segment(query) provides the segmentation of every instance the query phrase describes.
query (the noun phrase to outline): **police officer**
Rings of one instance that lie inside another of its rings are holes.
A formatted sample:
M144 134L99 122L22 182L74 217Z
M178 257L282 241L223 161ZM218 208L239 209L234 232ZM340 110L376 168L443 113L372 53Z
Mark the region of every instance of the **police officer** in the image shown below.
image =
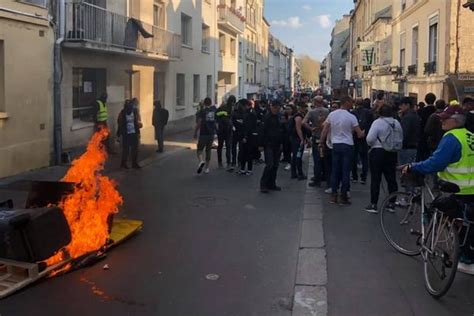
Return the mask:
M460 188L460 192L456 194L456 198L465 203L474 203L474 173L470 171L474 169L474 134L463 127L466 121L466 115L462 108L458 106L449 106L442 112L438 114L441 120L443 130L446 131L433 155L426 160L405 166L403 172L413 171L423 174L431 174L437 172L440 179L457 184ZM461 251L460 262L457 270L474 275L474 234L470 234L469 241Z

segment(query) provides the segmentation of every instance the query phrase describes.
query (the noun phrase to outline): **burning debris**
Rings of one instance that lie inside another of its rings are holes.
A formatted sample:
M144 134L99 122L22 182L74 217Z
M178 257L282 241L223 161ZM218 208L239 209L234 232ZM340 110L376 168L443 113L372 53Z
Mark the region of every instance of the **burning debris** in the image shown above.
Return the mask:
M110 132L106 129L101 129L92 136L86 151L79 159L75 160L62 181L75 183L74 192L66 196L58 205L63 211L71 232L71 242L52 257L46 261L49 266L69 258L75 259L102 248L108 241L112 216L118 212L118 206L123 203L122 197L116 189L116 184L109 178L100 174L104 167L107 156L103 143Z
M107 157L103 143L110 132L106 129L101 129L93 135L84 154L72 163L71 167L61 182L34 181L24 209L14 209L11 200L0 204L0 281L0 300L42 278L60 275L72 270L91 265L104 258L108 249L121 243L141 229L143 222L127 219L113 219L123 201L112 180L101 174ZM105 264L102 269L107 270L109 266Z

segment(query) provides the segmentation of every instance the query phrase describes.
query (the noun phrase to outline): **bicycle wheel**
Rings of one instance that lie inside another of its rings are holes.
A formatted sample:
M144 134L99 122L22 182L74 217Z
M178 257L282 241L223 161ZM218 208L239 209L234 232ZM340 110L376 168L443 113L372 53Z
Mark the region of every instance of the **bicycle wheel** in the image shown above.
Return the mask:
M420 254L421 248L420 242L421 236L421 202L415 194L404 192L394 192L387 197L382 203L380 211L380 220L382 230L387 240L391 246L401 253L410 256L415 256Z
M459 237L457 228L453 225L453 220L439 212L433 217L428 227L422 253L424 264L424 273L425 285L429 293L435 298L439 298L446 294L453 282L457 271L459 256Z

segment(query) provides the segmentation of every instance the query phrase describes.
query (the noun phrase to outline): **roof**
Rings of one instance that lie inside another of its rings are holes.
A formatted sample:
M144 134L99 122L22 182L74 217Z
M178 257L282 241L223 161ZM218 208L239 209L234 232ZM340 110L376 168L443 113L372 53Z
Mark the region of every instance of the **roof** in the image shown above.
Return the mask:
M381 10L375 14L375 18L374 19L375 21L382 18L392 18L392 7L391 5Z
M269 26L270 26L270 24L265 17L263 17L263 21Z

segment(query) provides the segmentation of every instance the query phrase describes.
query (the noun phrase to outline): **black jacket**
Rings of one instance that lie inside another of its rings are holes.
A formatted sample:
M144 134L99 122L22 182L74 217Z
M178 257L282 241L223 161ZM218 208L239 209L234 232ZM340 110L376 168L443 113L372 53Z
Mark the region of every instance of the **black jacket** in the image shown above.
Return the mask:
M436 149L444 134L442 127L442 123L437 113L443 112L440 110L438 110L429 117L426 123L423 131L427 138L427 145L430 152L434 152Z
M251 109L245 112L243 116L243 123L242 136L248 140L249 140L253 139L257 137L257 116L255 112Z
M166 126L168 122L169 117L169 113L168 110L161 108L163 109L159 109L155 108L153 111L152 120L152 125L156 127L159 127Z
M421 119L414 110L409 110L401 117L401 124L403 132L403 149L416 149L421 135Z
M265 115L263 119L263 134L261 138L260 145L265 146L281 146L283 139L283 133L279 115L274 115L270 112Z
M351 112L357 117L360 129L365 131L367 134L370 129L371 125L374 121L374 117L373 112L369 109L363 107L359 107L355 109Z
M466 129L467 129L472 133L474 133L474 113L468 112L466 115L466 121L465 125Z
M231 118L232 110L232 106L227 104L224 104L217 109L216 113L216 117L218 128L217 133L220 134L226 134L231 132L232 130L232 123Z
M233 136L236 141L240 141L244 136L243 124L244 116L244 112L240 110L236 110L232 112L232 124L234 128L234 131Z

